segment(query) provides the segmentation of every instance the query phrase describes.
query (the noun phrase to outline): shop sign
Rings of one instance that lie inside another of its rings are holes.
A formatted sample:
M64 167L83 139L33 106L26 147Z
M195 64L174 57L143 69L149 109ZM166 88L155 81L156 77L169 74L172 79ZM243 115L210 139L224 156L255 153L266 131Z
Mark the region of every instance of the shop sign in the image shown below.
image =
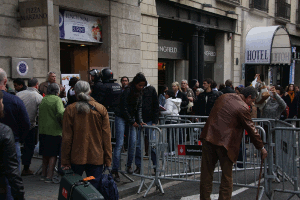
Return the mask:
M60 39L73 40L78 41L91 42L98 43L102 43L102 19L99 17L91 16L78 13L61 10L59 12L59 23Z
M71 78L75 77L79 80L80 78L80 74L61 74L61 76L62 86L65 87L66 94L68 94L68 92L71 87L69 86L69 82Z
M175 59L186 59L186 54L185 47L184 43L173 41L163 40L159 40L158 43L158 58Z
M204 49L204 61L209 62L215 62L216 60L216 51L214 46L206 46L205 44Z
M33 59L31 58L17 58L13 57L12 60L12 77L13 79L18 78L32 78L33 76Z
M290 41L289 36L286 30L283 26L271 26L267 27L256 27L251 29L248 33L246 37L245 61L246 64L290 64L291 60L291 52Z
M20 26L23 27L32 27L43 26L52 25L54 24L53 7L53 0L40 0L36 1L33 1L19 2L20 18Z
M295 70L295 61L294 59L290 67L289 82L289 84L294 84Z

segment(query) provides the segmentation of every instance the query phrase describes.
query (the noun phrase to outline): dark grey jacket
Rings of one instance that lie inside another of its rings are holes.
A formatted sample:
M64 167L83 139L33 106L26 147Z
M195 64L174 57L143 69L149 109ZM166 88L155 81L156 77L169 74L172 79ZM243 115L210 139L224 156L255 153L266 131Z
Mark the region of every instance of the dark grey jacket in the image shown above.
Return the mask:
M132 125L136 122L139 124L143 122L142 115L142 93L137 93L135 90L134 86L128 86L130 87L126 87L122 94L120 98L120 102L116 109L115 110L115 115L124 119L130 124Z
M18 168L19 164L18 164L16 151L15 146L14 136L12 130L7 126L1 123L0 124L0 149L1 153L0 162L0 177L4 177L5 176L8 180L11 190L12 195L14 198L16 200L24 199L24 193L25 193L22 179Z

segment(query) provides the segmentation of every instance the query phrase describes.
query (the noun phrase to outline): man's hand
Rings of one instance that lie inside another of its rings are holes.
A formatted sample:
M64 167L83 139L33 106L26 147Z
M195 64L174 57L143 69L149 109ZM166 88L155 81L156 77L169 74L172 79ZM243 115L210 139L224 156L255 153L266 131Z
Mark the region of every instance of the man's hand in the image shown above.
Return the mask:
M71 169L71 165L61 165L61 167L64 171L65 170Z
M189 101L192 102L193 102L193 97L188 97Z
M136 122L132 125L137 128L138 126L139 128L139 126Z
M268 154L265 148L261 150L262 161L263 160L267 157Z
M270 89L270 90L273 94L275 96L276 95L276 91L275 86L272 86Z
M143 122L139 124L143 127L143 125L147 125L147 124Z

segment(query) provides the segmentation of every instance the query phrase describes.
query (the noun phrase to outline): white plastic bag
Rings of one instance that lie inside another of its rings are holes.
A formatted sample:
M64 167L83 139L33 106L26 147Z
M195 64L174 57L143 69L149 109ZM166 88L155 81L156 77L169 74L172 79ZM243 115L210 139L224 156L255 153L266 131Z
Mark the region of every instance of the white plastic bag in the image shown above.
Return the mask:
M38 156L39 152L39 142L38 142L35 147L34 152L34 154L37 154Z

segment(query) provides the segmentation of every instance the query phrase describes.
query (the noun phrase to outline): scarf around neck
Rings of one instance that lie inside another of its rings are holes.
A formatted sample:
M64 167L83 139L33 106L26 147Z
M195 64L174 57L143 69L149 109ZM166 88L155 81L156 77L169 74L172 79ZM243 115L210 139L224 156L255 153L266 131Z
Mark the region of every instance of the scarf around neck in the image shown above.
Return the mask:
M294 99L295 93L294 95L294 91L288 91L289 97L290 95L291 103L292 103Z

